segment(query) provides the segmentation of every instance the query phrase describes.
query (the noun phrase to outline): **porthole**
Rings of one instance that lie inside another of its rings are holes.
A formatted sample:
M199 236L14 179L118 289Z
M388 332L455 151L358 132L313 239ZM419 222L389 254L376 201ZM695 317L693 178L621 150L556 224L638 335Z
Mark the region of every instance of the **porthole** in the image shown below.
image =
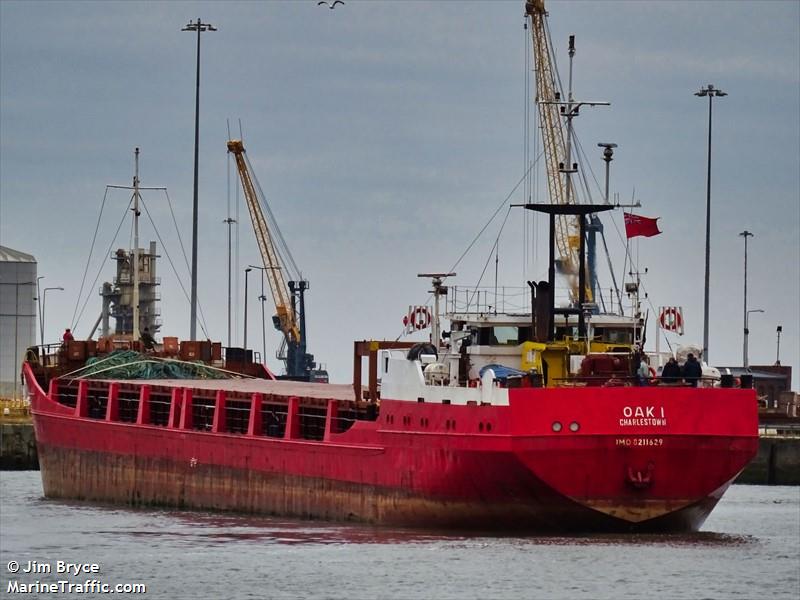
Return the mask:
M552 423L552 430L555 432L560 432L562 428L562 424L560 422L556 421Z
M580 425L575 421L573 421L569 426L570 431L575 432L576 432L580 429Z

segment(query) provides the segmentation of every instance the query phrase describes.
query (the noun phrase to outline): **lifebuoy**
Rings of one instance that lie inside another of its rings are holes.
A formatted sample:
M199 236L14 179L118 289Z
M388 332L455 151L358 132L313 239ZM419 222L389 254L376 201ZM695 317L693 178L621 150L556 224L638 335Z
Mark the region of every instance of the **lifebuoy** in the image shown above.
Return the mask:
M658 382L656 370L651 366L648 366L649 373L650 377L650 381L649 379L650 384L655 384Z
M418 330L426 329L430 324L431 318L430 311L425 307L418 307L412 312L411 319L411 323L412 327Z
M666 307L661 313L659 320L662 328L671 331L678 331L682 329L682 314L674 307Z

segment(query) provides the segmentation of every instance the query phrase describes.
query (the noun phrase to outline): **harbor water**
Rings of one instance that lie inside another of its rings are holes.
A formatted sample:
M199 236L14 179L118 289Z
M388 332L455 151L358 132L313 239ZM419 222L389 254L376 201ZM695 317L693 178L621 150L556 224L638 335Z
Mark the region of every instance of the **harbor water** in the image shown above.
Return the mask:
M39 472L0 472L0 581L3 597L109 597L96 592L98 585L145 585L146 593L125 593L133 588L125 587L115 596L151 598L321 598L354 600L380 598L492 599L665 598L800 598L800 487L733 485L699 533L680 535L589 535L562 537L488 537L208 513L109 507L43 499ZM54 583L56 591L41 591Z

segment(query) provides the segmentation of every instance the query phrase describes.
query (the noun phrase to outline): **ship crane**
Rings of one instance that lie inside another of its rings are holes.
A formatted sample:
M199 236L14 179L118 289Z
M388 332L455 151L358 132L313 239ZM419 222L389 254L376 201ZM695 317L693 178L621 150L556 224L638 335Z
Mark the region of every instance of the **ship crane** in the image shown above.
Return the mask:
M282 332L287 351L284 358L287 378L297 380L327 380L326 373L317 370L313 355L306 352L307 347L306 338L304 293L308 288L308 281L300 278L286 282L284 262L276 247L276 241L269 228L260 200L258 182L251 173L245 158L245 149L241 140L228 140L227 145L228 151L234 156L259 249L275 307L276 313L273 317L273 323L276 329Z
M536 101L540 119L549 195L551 204L572 204L577 202L577 195L571 177L578 172L578 164L572 162L572 119L577 116L582 106L608 105L608 102L578 102L572 96L572 58L575 52L574 36L570 36L569 52L570 56L569 86L566 100L562 98L561 85L558 79L548 30L546 26L546 12L543 0L527 0L526 13L530 18L536 81ZM571 305L576 306L581 295L578 288L581 277L579 256L581 224L579 220L586 217L561 214L556 217L555 230L555 240L558 256L556 261L559 272L569 281ZM595 250L594 244L595 232L602 232L602 225L595 214L590 214L587 230L589 234L589 272L585 296L587 302L595 302L594 294L596 278L594 262ZM566 128L562 120L566 121Z

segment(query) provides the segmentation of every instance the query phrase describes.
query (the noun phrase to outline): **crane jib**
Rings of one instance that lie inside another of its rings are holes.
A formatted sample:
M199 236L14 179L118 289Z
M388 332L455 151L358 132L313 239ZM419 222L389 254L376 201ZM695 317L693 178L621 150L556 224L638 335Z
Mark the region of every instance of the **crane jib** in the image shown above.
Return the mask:
M244 158L244 148L241 140L229 140L227 144L228 149L234 156L255 235L264 266L264 272L267 278L276 309L277 327L281 330L289 344L295 344L302 343L301 329L298 323L284 274L285 270L279 255L259 201L255 186Z

